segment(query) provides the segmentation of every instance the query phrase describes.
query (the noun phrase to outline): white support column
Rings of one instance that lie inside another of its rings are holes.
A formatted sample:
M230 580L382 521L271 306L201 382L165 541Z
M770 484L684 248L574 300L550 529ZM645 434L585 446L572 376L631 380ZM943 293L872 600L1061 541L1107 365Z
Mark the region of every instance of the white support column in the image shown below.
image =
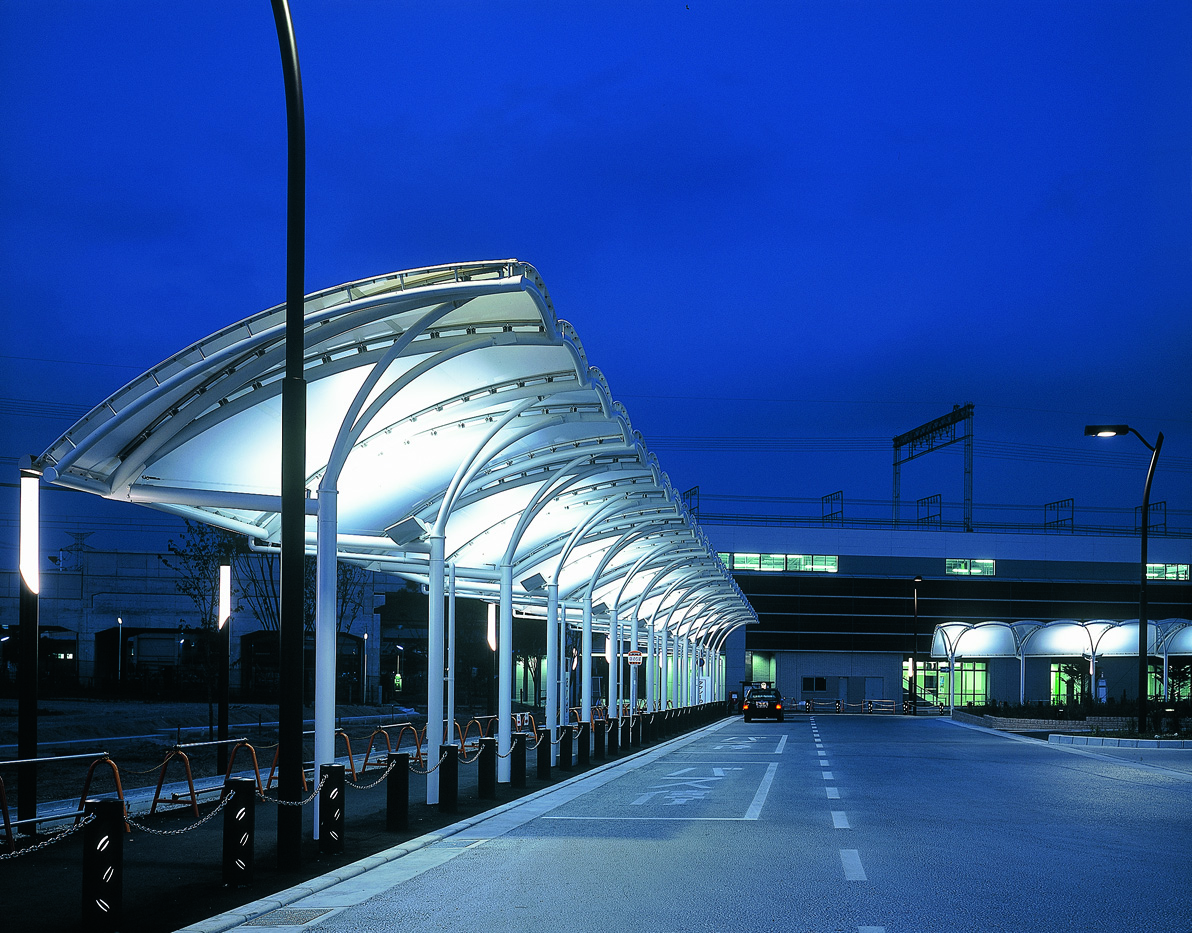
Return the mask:
M336 490L321 490L316 526L316 572L314 757L316 781L320 765L334 762L336 670L337 496ZM319 802L316 798L314 816L314 838L319 838Z
M656 634L651 623L647 623L648 643L646 662L646 687L647 699L646 712L651 713L656 712L656 696L655 692L657 676Z
M629 694L630 708L635 714L637 707L637 694L640 666L629 666ZM629 650L638 650L639 638L639 621L635 612L631 622Z
M584 722L591 723L592 719L592 652L593 644L591 615L592 611L592 605L590 596L586 596L583 601L580 661L581 669L581 716ZM557 597L557 584L551 584L554 589Z
M427 674L428 692L426 739L428 747L426 763L432 770L427 774L426 801L428 805L439 804L439 773L437 768L443 736L444 712L444 604L445 597L444 566L445 539L441 534L431 534L428 538L430 549L429 573Z
M452 562L448 567L447 633L446 684L447 699L446 708L446 721L449 725L449 739L453 738L455 718L455 670L456 648L456 566Z
M512 566L504 563L500 566L500 604L499 608L498 661L498 783L508 783L511 779L511 762L509 756L512 739L513 655L512 648Z
M606 651L608 659L608 711L610 720L619 721L620 715L620 686L618 682L619 668L619 640L618 623L614 615L610 619L610 628Z
M1025 674L1026 662L1025 647L1021 647L1019 656L1020 662L1020 705L1025 704Z
M548 588L548 595L546 626L547 643L546 648L546 666L544 674L544 683L546 687L546 724L550 727L552 739L555 735L559 720L559 693L558 689L559 653L558 596L557 586ZM552 766L557 763L558 747L552 744L551 757Z

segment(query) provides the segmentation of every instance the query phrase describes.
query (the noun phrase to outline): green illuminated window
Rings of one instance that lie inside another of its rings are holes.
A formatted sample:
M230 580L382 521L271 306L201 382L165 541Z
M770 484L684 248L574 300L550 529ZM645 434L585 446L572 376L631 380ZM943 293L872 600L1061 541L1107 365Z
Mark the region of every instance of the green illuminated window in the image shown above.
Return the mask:
M757 554L749 554L735 553L733 557L732 569L737 570L759 570L761 555Z
M1190 564L1153 563L1147 563L1147 580L1162 580L1187 582L1190 578Z
M950 575L992 576L996 574L996 564L995 560L979 559L946 559L946 573Z
M786 554L787 570L795 572L823 572L834 573L838 571L838 556L832 555L796 555Z
M988 700L988 662L971 661L957 662L953 673L946 662L925 661L919 660L916 669L916 693L919 699L924 702L947 705L951 699L951 678L955 676L955 705L984 705ZM903 691L909 693L910 659L903 659Z
M785 555L779 554L762 554L760 557L760 569L763 571L781 571L785 570Z

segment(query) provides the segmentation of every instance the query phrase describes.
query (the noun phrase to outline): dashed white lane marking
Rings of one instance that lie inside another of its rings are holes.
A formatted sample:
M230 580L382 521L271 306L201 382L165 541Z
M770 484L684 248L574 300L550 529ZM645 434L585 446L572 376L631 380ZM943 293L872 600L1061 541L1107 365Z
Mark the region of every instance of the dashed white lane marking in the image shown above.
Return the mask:
M820 750L821 751L817 751L817 755L820 756L826 756L826 751Z
M819 760L818 765L822 767L829 767L830 763L826 760Z
M824 771L821 774L824 780L834 780L833 772L828 771Z
M859 926L857 929L859 933L885 933L885 926Z
M851 829L846 813L843 811L831 811L834 829Z
M764 804L777 769L777 763L771 763L768 767L756 794L746 813L745 820L757 820Z
M780 740L774 754L782 754L788 737L784 734L780 739Z
M828 799L839 799L839 789L836 787L828 787L825 788Z
M861 863L858 850L852 849L840 849L840 856L845 875L846 881L866 881L867 877Z

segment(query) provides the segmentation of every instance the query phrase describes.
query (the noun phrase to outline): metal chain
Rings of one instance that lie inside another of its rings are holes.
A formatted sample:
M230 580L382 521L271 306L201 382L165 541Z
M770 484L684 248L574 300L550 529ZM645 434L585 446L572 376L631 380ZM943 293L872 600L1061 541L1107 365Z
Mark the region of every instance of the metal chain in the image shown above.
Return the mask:
M233 795L229 793L224 795L215 808L208 814L189 826L175 830L158 830L139 823L130 818L126 819L130 826L157 836L167 836L180 835L197 828L211 819L224 808Z
M345 786L353 789L366 790L374 788L387 779L390 773L398 763L396 757L388 766L382 775L373 783L366 785L361 785L345 780Z
M461 763L470 764L477 760L482 750L482 746L477 746L476 754L472 758L468 759L462 749L459 759Z
M282 806L295 806L299 807L304 806L312 802L317 796L328 779L328 775L325 772L318 784L309 797L302 801L287 801L279 799L271 798L262 792L258 792L259 799Z
M428 775L438 769L446 758L447 754L444 750L439 760L434 766L423 771L421 771L412 766L410 767L411 773L421 775Z
M46 839L38 843L8 853L0 854L0 860L12 859L26 855L58 842L97 819L93 813L85 817L79 822L65 829L54 832Z

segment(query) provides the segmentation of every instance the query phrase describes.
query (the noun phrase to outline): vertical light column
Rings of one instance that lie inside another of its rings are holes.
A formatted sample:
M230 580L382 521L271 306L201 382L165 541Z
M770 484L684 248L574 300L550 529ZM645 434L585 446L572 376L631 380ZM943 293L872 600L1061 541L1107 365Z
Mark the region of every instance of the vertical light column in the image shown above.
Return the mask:
M591 613L592 605L590 596L585 596L582 606L582 621L580 662L581 666L581 715L584 722L591 723L592 719L592 652L593 646ZM557 584L551 584L553 588L557 591Z
M437 805L439 801L439 778L438 765L442 746L444 722L444 664L445 540L443 535L431 533L428 538L430 549L429 571L427 677L428 689L428 705L426 735L428 749L426 763L431 770L427 775L426 798L427 805Z
M19 616L18 746L17 759L36 759L38 750L37 725L38 687L40 519L39 508L40 476L32 471L20 470L20 533L19 567L20 573ZM18 819L32 819L36 817L37 784L37 764L17 765L20 790L18 801Z
M546 722L554 738L559 720L559 691L558 686L559 656L558 593L557 587L549 587L547 595L547 607L546 628L547 640L544 679L546 686ZM552 745L551 760L553 766L557 760L557 746Z
M228 738L229 676L231 594L231 565L221 564L219 568L219 584L217 618L218 665L217 684L217 739L222 742L226 742ZM222 774L226 771L228 752L227 745L219 745L217 749L217 771Z
M336 664L337 505L337 490L320 489L316 533L315 692L314 717L314 762L316 775L320 766L334 762ZM319 839L319 798L315 800L314 837Z
M512 733L513 656L512 647L512 566L503 563L500 568L500 594L498 652L499 656L498 677L498 782L507 783L511 780L511 762L509 756Z

